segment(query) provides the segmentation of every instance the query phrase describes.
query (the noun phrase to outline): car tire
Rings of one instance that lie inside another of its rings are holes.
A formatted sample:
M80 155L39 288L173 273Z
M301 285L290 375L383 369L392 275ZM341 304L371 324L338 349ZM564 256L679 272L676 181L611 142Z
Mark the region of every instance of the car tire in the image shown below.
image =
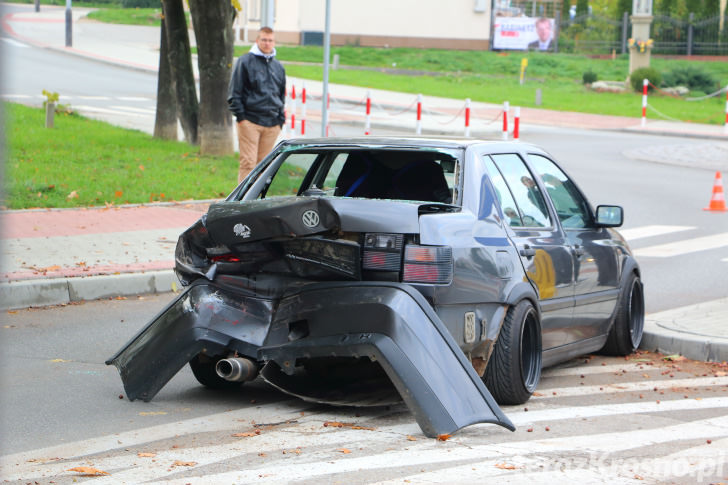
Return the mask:
M516 305L511 307L508 311L492 354L488 362L484 376L484 382L494 398L500 405L512 405L525 403L531 397L539 382L541 374L542 355L541 329L538 315L532 303L527 300L523 300Z
M643 287L640 279L635 273L631 273L620 293L615 321L610 330L607 341L602 350L605 354L622 356L631 354L639 347L643 334L645 309Z
M222 357L219 356L215 357L203 354L199 354L190 360L189 365L195 377L200 384L212 389L230 389L240 387L243 383L228 381L217 375L215 368L217 363Z

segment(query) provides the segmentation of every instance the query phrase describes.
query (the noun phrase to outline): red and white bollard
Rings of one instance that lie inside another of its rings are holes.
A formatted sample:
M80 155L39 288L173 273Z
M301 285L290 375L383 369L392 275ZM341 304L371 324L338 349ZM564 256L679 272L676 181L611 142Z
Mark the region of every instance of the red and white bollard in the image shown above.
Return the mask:
M296 105L296 98L295 85L292 85L291 92L291 131L294 136L295 136L295 127Z
M371 114L371 97L370 90L367 90L366 95L366 105L365 128L365 135L370 135L370 130L371 122L370 118Z
M418 94L417 98L416 121L416 133L417 135L421 135L422 128L421 124L422 104L422 95Z
M506 101L503 104L503 123L502 134L503 140L507 140L508 138L508 119L509 103L510 102Z
M471 101L468 97L465 101L465 127L464 136L466 137L470 137L470 123L471 105Z
M726 85L726 116L724 128L724 133L727 134L728 134L728 85Z
M304 81L302 88L301 99L302 103L301 126L301 136L305 136L306 120L306 87Z
M513 137L514 141L519 141L519 135L520 113L520 107L515 107L514 110L514 124Z
M642 112L641 127L646 127L646 117L647 101L648 83L648 79L643 79L643 87L642 108Z

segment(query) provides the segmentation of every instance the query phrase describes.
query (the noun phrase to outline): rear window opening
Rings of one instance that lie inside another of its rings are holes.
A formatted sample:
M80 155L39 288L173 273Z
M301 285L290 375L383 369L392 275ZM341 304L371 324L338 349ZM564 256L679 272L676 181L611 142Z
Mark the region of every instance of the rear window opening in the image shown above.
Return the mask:
M258 199L286 196L323 196L422 201L449 204L457 201L457 157L451 153L436 151L381 149L308 149L283 152L273 163L271 168L278 167L273 174L269 169L263 173L267 178Z

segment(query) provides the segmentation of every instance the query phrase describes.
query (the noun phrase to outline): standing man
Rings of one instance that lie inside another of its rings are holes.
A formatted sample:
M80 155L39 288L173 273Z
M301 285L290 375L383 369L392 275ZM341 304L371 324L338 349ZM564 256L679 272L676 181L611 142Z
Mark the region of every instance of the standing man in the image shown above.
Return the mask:
M248 53L242 56L237 61L231 79L228 92L229 109L234 113L237 123L237 130L239 145L239 165L238 182L242 181L265 156L271 151L285 121L284 111L286 82L285 69L275 58L276 53L273 29L264 26L259 32L255 42Z

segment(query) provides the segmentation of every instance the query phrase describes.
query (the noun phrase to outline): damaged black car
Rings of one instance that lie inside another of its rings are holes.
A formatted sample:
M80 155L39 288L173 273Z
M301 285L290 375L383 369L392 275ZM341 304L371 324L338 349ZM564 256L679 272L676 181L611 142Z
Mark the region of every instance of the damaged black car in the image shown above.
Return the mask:
M206 214L180 236L176 250L176 273L186 289L106 363L118 367L128 398L149 401L187 363L201 384L215 388L235 386L260 376L279 389L308 400L345 405L380 405L403 399L427 437L451 433L470 424L484 422L515 429L497 404L519 404L528 400L538 385L542 368L595 350L624 356L639 347L645 318L640 268L623 238L614 229L623 223L623 208L611 204L592 207L568 174L544 151L529 144L446 139L354 138L297 139L282 142L224 201L213 203Z

